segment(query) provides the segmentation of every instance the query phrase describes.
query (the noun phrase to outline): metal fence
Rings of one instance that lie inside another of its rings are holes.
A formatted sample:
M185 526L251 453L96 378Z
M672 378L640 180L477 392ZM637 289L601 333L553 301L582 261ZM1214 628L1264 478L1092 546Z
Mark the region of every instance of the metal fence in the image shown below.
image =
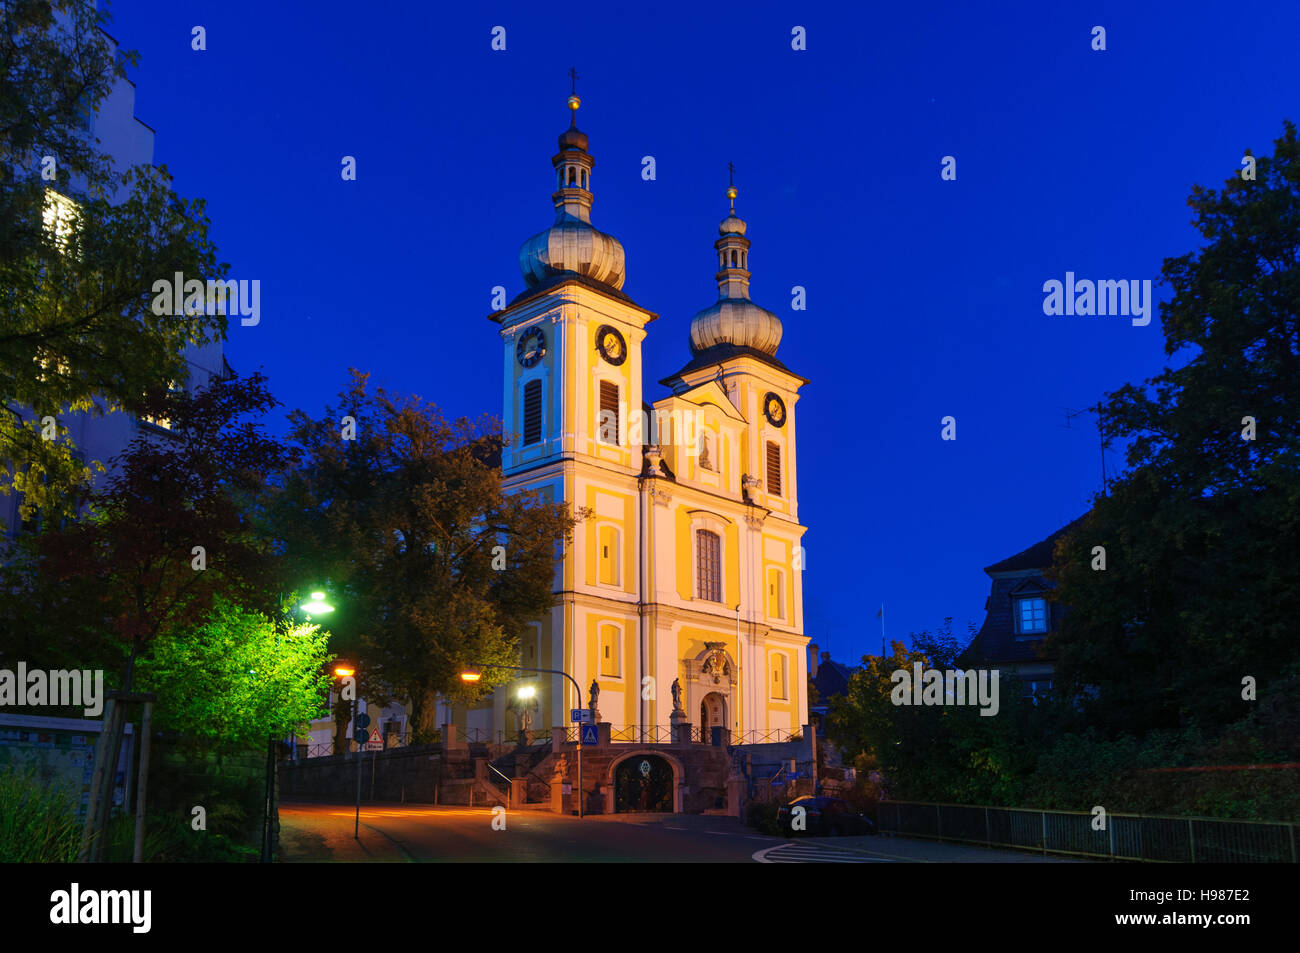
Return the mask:
M615 743L672 744L674 740L672 727L668 725L610 725L610 740ZM769 731L751 730L735 734L728 733L724 736L727 747L741 745L779 743L801 740L799 730L774 729ZM712 743L711 729L696 725L690 725L691 743L706 744ZM578 742L580 727L572 724L565 727L567 742Z
M733 745L752 744L781 743L802 740L802 735L799 729L774 729L770 730L749 730L734 735L730 743Z
M1128 814L1105 814L1104 826L1090 813L909 802L881 801L878 806L878 824L880 831L950 841L1122 860L1165 862L1225 863L1297 862L1300 851L1300 835L1295 824Z

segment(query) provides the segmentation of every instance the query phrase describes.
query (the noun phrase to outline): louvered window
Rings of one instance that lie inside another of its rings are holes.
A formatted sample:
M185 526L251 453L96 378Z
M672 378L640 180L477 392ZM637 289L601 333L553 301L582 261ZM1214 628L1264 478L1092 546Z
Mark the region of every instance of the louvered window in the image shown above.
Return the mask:
M780 445L769 440L766 444L766 477L767 491L776 496L782 496L781 459Z
M720 536L708 530L697 530L697 578L699 598L716 602L722 602L721 585L721 557Z
M524 434L523 444L528 445L541 441L542 432L542 386L540 380L532 380L525 384L524 391L523 424Z
M603 443L617 445L619 441L620 430L619 411L619 388L617 384L606 381L600 381L600 412L598 420L598 440Z

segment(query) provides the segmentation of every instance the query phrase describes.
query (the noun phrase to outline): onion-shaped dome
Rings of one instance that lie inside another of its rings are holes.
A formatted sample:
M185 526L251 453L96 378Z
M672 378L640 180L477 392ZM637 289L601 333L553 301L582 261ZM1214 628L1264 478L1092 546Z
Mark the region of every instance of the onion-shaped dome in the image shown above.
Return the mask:
M782 323L775 314L762 308L747 298L723 298L710 307L696 314L691 323L690 336L690 348L693 355L717 344L728 344L750 347L770 355L775 354L783 333Z
M590 210L593 200L590 188L590 175L595 161L588 152L588 137L576 127L576 111L580 103L576 94L569 98L568 106L573 112L571 126L558 138L559 152L551 159L557 175L557 189L552 197L556 212L555 223L548 229L528 239L521 247L519 257L521 272L527 285L533 288L552 278L566 274L582 275L620 290L625 282L625 260L623 247L618 240L590 225Z
M737 190L733 186L728 188L727 195L732 201L731 213L721 222L715 247L719 256L719 270L716 275L719 287L719 299L714 305L699 312L693 318L690 329L690 350L695 356L712 347L725 344L752 348L774 356L782 336L782 323L775 314L755 304L749 296L748 250L752 242L745 237L746 223L735 214L734 206Z
M624 248L618 240L581 220L566 218L526 241L520 249L520 266L524 279L531 288L554 276L566 273L580 274L621 290L625 279Z

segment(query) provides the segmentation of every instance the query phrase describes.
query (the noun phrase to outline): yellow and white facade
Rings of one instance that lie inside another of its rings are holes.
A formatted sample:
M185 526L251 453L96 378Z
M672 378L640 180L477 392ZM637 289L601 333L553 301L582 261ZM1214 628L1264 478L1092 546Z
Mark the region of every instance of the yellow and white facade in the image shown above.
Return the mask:
M797 730L809 720L802 587L804 529L798 518L797 430L799 387L807 382L775 360L781 321L749 300L748 239L733 207L719 229L719 300L692 321L690 363L661 382L669 393L651 401L644 392L642 345L656 316L622 292L625 271L622 245L590 224L592 158L576 122L577 96L569 100L576 120L558 142L555 225L525 243L519 257L527 289L491 318L499 324L505 432L516 436L502 455L503 482L509 491L532 490L568 504L580 520L556 567L554 608L520 635L520 666L563 670L584 688L580 700L567 678L521 675L536 688L538 706L527 726L540 731L569 723L569 709L586 706L590 684L597 682L599 719L615 726L669 726L674 706L673 682L679 683L681 711L692 725L727 727L733 739ZM524 724L510 703L520 682L511 682L476 710L451 714L453 722L493 737L511 738Z

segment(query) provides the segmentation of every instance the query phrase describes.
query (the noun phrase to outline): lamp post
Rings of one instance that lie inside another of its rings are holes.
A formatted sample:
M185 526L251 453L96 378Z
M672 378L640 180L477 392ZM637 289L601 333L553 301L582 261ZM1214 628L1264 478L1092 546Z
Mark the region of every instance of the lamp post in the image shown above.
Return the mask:
M364 746L360 739L356 739L358 744L357 759L357 782L354 821L354 839L359 840L359 808L362 777L362 763L364 755ZM350 677L356 674L357 668L345 663L335 667L335 675L340 678ZM351 726L356 730L356 723L359 712L359 697L354 697L352 707L352 717L350 721Z
M268 755L266 773L263 832L261 862L268 863L272 862L271 831L272 808L274 801L274 782L276 770L276 738L271 736L268 743ZM299 607L310 623L312 613L320 615L334 611L334 607L325 601L325 592L315 590L311 595L311 600Z
M582 695L580 686L568 673L560 670L507 665L492 663L470 663L469 668L461 673L461 679L466 682L471 683L479 681L481 677L480 668L501 668L515 671L526 672L544 673L563 676L571 682L577 694L577 706L582 709ZM584 815L583 807L582 776L582 749L581 736L579 736L577 757L578 763L578 811L580 820Z

